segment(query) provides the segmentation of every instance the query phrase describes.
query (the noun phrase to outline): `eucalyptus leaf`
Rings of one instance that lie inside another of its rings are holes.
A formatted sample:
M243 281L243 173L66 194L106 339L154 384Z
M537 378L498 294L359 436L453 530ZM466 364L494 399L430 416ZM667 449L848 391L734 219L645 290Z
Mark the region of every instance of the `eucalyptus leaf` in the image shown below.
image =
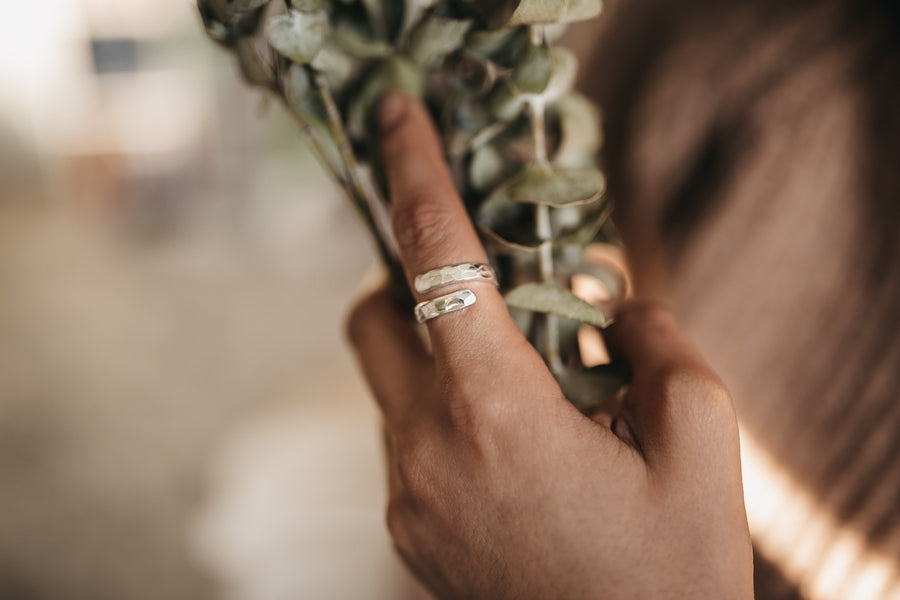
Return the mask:
M403 0L403 17L401 29L399 37L401 42L405 42L409 34L420 21L425 13L434 5L438 3L438 0Z
M559 99L551 108L557 120L559 133L559 142L551 159L553 165L557 167L577 168L591 166L602 144L601 118L598 108L585 97L579 94L568 94Z
M326 5L326 0L291 0L291 8L303 12L317 12L323 10ZM265 0L267 3L269 0Z
M387 38L387 25L385 17L384 5L386 4L385 0L361 0L362 5L364 6L369 18L369 22L376 36L383 39Z
M486 19L491 27L562 23L588 19L598 15L602 7L601 0L468 0Z
M511 28L502 29L473 31L467 37L465 45L466 52L476 57L493 62L503 67L512 68L520 59L522 54L530 45L528 39L527 29L523 27Z
M431 67L462 46L467 33L472 25L472 21L468 19L453 19L431 14L423 19L415 29L410 38L408 52L411 57L425 67Z
M326 13L322 11L311 13L290 10L286 14L275 16L267 23L265 32L266 38L271 46L281 55L297 63L310 63L325 43L329 30L329 23Z
M257 9L268 4L270 0L218 0L223 3L227 11L233 14L239 14L249 12Z
M468 53L461 53L454 56L453 69L454 75L460 78L467 88L480 95L492 88L501 75L501 69L496 64L489 60L478 57Z
M235 52L237 56L242 75L250 84L266 86L271 85L274 80L274 72L272 67L263 57L260 53L256 40L252 38L239 38L235 43Z
M554 67L550 52L547 48L541 46L529 45L522 58L513 71L511 82L518 93L537 94L544 92L550 82Z
M589 203L598 200L605 191L605 179L601 172L595 168L555 169L536 165L532 165L498 187L486 201L490 202L502 198L514 202L546 205L556 207Z
M578 60L572 52L562 47L555 47L548 50L548 56L550 75L543 91L544 102L552 102L571 90L574 85L577 76Z
M476 150L473 154L469 164L468 173L469 182L472 188L478 191L484 191L492 188L499 184L508 174L509 162L494 145L484 145Z
M533 236L532 237L533 244L531 245L511 241L504 238L492 230L480 225L477 229L485 248L495 253L510 256L524 256L529 255L534 257L540 249L540 241Z
M548 314L553 314L603 328L609 325L612 321L608 316L567 289L550 284L538 283L530 283L517 287L505 296L506 305L513 307Z
M555 238L560 244L579 246L583 247L593 242L604 224L608 221L612 207L610 202L602 201L594 204L571 207L579 210L577 217L571 224L553 222ZM560 211L554 211L553 218Z
M504 79L497 82L489 97L488 102L492 115L497 119L504 122L509 122L514 120L521 115L528 99L522 94L511 84L509 80Z
M489 233L489 237L500 243L502 248L517 253L524 250L529 251L536 250L542 242L535 233L535 211L534 206L510 201L507 197L494 195L478 207L475 218L477 224Z
M311 64L314 69L324 75L330 90L339 91L354 81L364 69L366 65L331 45L327 45L317 53Z
M284 87L285 98L289 104L296 107L300 103L307 97L312 88L312 83L305 67L294 63L290 68L285 76Z
M209 37L218 43L226 43L228 37L229 29L225 22L229 20L222 7L217 6L218 2L211 0L198 0L198 8L205 28Z
M421 97L425 90L425 75L421 67L410 59L400 55L394 55L380 62L368 75L360 91L352 100L347 113L347 129L353 139L362 140L367 137L371 114L382 97L389 91L395 89L401 89Z
M601 12L602 6L601 0L521 0L516 8L505 24L508 26L538 24L550 24L565 23L589 19L595 17Z
M393 46L386 41L371 36L352 24L344 22L336 25L333 29L331 40L340 50L351 56L364 59L381 58L387 57L394 52Z
M560 373L554 373L563 393L569 401L582 410L588 410L614 413L618 411L621 403L622 392L629 383L630 376L626 367L617 363L612 363L578 371L567 371Z

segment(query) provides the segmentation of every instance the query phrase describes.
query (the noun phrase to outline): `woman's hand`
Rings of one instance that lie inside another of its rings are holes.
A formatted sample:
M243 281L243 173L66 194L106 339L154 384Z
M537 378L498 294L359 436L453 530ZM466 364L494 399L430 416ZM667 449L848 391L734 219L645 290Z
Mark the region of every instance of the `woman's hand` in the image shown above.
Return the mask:
M412 571L441 598L607 598L752 598L752 556L743 502L737 424L727 391L681 333L670 313L646 303L626 306L605 336L611 352L630 363L634 380L617 420L585 417L566 401L550 372L510 318L499 292L490 285L472 284L478 302L467 309L428 321L432 353L422 345L409 316L398 312L385 292L377 292L358 302L347 327L363 371L384 414L390 489L388 525L397 549ZM412 97L396 92L382 104L383 154L393 202L393 224L408 279L437 267L466 262L486 262L485 253L450 179L435 133L424 107Z

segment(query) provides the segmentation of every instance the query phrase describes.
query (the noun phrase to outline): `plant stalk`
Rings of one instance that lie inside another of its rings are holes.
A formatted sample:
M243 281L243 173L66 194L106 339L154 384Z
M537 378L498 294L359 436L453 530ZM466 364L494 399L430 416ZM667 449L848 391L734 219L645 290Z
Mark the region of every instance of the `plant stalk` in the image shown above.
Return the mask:
M551 220L550 207L539 203L535 209L536 237L542 241L538 254L540 276L543 283L556 285L555 266L553 256L553 236ZM545 117L543 98L535 97L527 102L534 150L534 162L541 167L550 167L546 144ZM564 371L560 350L559 322L556 315L547 314L542 317L544 332L544 358L552 373L560 373Z
M326 115L337 145L344 168L346 185L351 200L375 240L380 258L389 271L391 290L396 300L403 305L411 304L411 297L408 291L404 272L398 258L389 245L386 238L374 215L374 205L379 202L371 189L365 185L360 176L360 170L338 108L325 79L321 73L312 70L311 74L317 91L325 109Z

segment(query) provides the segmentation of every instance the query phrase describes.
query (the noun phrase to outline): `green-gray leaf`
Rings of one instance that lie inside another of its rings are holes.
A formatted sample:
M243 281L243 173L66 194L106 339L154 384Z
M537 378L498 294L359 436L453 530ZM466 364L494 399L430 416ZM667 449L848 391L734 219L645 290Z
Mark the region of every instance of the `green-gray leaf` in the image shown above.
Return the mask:
M521 94L514 87L509 80L504 79L499 81L489 96L488 103L492 115L499 120L503 122L508 122L512 121L522 114L527 98Z
M438 63L445 57L455 51L462 46L466 35L472 25L472 21L447 18L431 14L421 21L412 33L409 44L409 54L415 60L426 67L430 67Z
M291 8L304 12L317 12L323 10L325 7L325 0L291 0ZM267 2L270 0L264 0Z
M468 169L469 183L473 189L479 192L490 189L499 184L508 173L510 162L495 146L487 144L477 149L473 154Z
M335 45L350 56L367 59L374 58L383 58L393 53L393 47L388 42L373 37L365 33L358 28L348 23L342 23L335 26L331 38Z
M552 159L554 166L571 168L589 166L593 164L594 158L602 143L600 113L597 107L584 96L577 94L570 94L562 97L550 108L557 114L560 140Z
M347 130L354 139L362 140L366 137L371 113L375 106L385 93L393 89L402 89L418 96L423 95L425 90L425 74L419 66L408 58L399 55L395 55L382 61L368 76L361 90L352 101L349 108L347 118Z
M249 12L268 4L269 0L225 0L225 4L226 8L229 12L237 14Z
M526 168L520 173L498 187L486 201L495 203L500 197L514 202L546 205L557 207L590 203L600 198L605 190L605 179L602 173L594 168L562 169L554 169L533 165Z
M591 18L599 14L602 7L601 0L468 0L472 5L484 15L492 27L559 23L576 21Z
M553 73L553 63L549 49L539 46L529 45L520 61L513 72L511 82L518 92L530 94L540 94L546 89Z
M615 363L593 367L582 371L554 373L563 393L570 402L580 409L607 412L616 412L619 408L621 392L629 381L628 371L624 366Z
M546 102L552 102L571 90L574 85L577 76L578 60L572 52L562 47L552 47L548 53L548 60L550 64L550 75L543 92L543 97Z
M541 313L553 314L603 328L612 323L611 319L598 309L577 296L569 290L554 285L541 283L529 283L516 288L506 295L505 300L507 305L513 307Z
M588 19L597 16L602 8L602 0L522 0L507 21L508 26L535 24L549 24L570 22Z
M285 98L290 105L296 106L305 99L310 91L312 86L309 75L304 67L300 65L294 64L288 71L285 78L284 87Z
M329 25L326 13L322 11L311 13L290 10L287 14L279 15L273 18L267 23L265 31L266 38L269 43L278 53L295 62L303 64L311 62L324 44L327 38Z
M265 86L271 84L275 76L271 65L261 56L257 46L257 42L254 38L246 37L237 39L235 46L235 50L241 70L242 74L247 81L252 84Z

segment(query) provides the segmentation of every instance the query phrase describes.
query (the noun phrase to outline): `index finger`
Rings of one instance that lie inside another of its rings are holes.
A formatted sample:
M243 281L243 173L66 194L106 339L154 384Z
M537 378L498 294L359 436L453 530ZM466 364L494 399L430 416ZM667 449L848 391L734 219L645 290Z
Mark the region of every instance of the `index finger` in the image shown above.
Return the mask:
M514 336L523 337L511 319L498 289L483 283L459 283L425 295L417 292L413 283L416 276L436 268L464 263L487 263L486 254L455 187L444 159L436 131L424 106L410 95L395 91L382 102L380 114L382 134L381 150L392 201L392 224L408 283L418 302L463 289L471 289L478 301L463 311L443 315L427 322L436 358L440 362L463 369L484 368L501 356L500 348Z

